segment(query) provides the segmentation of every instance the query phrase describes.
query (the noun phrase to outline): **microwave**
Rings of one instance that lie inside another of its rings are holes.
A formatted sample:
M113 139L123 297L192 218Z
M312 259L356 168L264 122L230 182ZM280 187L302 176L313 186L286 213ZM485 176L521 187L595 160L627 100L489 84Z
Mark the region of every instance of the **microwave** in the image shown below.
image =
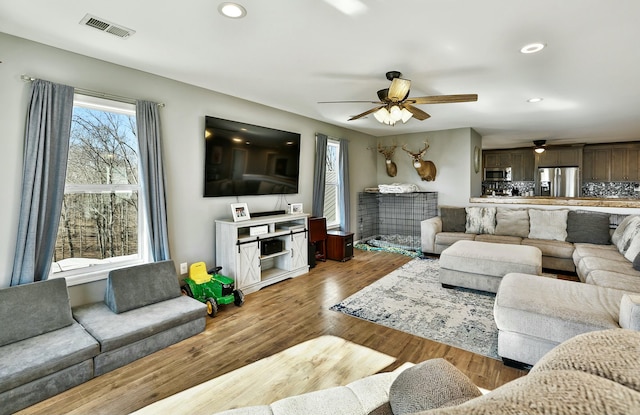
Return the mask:
M494 181L496 182L501 181L511 181L512 179L511 171L511 167L504 167L500 168L484 168L484 181Z

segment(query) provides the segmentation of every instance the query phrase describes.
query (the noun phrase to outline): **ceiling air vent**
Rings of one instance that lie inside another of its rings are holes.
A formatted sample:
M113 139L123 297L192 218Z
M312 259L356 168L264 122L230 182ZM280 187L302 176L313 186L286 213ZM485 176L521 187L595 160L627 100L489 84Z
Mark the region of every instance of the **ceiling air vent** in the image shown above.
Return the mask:
M88 26L113 35L117 36L121 38L127 38L135 33L135 31L126 27L109 22L107 20L96 17L89 14L86 14L80 22L80 24Z

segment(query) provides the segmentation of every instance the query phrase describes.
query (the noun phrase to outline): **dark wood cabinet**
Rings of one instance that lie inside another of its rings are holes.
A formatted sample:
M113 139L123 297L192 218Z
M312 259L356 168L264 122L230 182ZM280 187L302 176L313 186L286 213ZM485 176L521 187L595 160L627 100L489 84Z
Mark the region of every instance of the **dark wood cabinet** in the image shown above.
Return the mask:
M347 261L353 257L353 233L340 231L327 231L327 258L332 260L343 261Z
M559 146L555 148L548 148L543 153L537 154L537 163L538 167L573 167L581 165L582 151L582 147L577 146L575 147L563 147Z
M528 148L523 150L514 151L511 153L512 169L512 181L534 181L535 179L534 162L535 164L534 152Z

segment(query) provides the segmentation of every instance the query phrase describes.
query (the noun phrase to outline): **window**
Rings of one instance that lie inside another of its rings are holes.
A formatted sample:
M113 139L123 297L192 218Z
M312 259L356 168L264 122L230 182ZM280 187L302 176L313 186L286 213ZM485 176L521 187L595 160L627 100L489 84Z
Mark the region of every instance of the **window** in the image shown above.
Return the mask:
M339 199L339 142L334 140L328 140L327 144L326 161L325 186L324 213L327 223L327 227L332 227L339 226L340 222Z
M66 277L76 283L101 278L111 269L147 261L145 221L142 216L139 171L138 144L136 134L135 105L75 94L64 196L51 273L51 278Z

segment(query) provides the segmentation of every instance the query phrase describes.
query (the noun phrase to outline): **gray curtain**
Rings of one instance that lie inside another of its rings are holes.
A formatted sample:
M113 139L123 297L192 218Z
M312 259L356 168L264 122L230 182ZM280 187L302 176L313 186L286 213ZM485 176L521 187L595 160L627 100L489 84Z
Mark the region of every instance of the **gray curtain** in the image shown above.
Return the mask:
M141 171L140 178L146 202L145 207L147 214L151 253L153 262L170 259L168 238L165 185L165 175L161 145L159 112L157 103L146 101L137 101L136 109L137 134L139 143Z
M326 169L326 157L328 137L324 134L316 133L316 140L315 165L314 171L313 194L312 215L316 217L324 217L324 209Z
M339 169L340 175L338 179L339 185L339 201L340 223L341 230L348 232L351 228L350 221L350 199L349 176L348 140L344 139L340 139L339 144Z
M65 179L73 108L74 88L41 80L32 81L25 133L22 193L15 253L11 281L11 285L19 285L47 279L52 262L64 194Z

